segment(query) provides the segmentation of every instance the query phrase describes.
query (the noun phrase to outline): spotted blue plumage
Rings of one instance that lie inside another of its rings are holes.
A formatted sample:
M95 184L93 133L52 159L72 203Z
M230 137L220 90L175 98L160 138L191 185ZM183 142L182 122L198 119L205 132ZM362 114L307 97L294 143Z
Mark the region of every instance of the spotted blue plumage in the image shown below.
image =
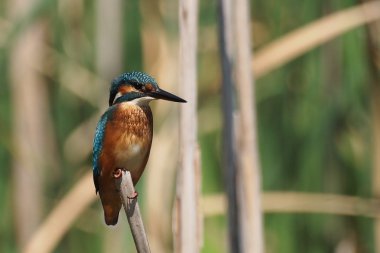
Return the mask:
M93 142L93 177L96 190L97 193L99 190L98 178L100 175L101 168L99 162L100 155L102 151L105 132L106 126L108 120L111 116L115 106L112 106L102 115L97 125Z
M122 74L113 80L111 86L110 91L111 93L116 92L120 84L127 83L132 83L147 84L149 83L153 85L157 86L157 83L155 79L147 74L142 72L132 71L134 72L127 72Z

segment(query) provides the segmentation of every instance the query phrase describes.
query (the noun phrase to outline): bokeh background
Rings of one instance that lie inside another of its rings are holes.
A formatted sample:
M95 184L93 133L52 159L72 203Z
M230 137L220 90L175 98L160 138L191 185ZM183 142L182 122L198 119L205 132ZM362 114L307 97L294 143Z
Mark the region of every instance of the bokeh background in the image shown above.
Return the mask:
M92 139L97 120L107 106L109 84L113 77L125 71L141 70L153 75L163 89L178 93L178 2L167 0L96 1L80 0L0 0L0 252L19 252L50 213L80 180L91 172ZM285 65L257 77L255 82L257 118L263 189L265 193L287 194L294 192L333 195L332 202L339 201L341 195L357 197L354 201L363 200L357 208L357 215L325 214L320 211L281 211L270 210L265 213L265 236L266 252L294 253L299 252L376 252L376 210L376 181L379 169L376 165L376 137L380 133L379 114L379 71L373 63L380 60L374 51L380 47L380 32L370 37L366 25L360 25L305 53ZM198 96L199 139L202 155L202 194L205 200L204 241L203 252L228 252L226 213L219 198L224 191L224 183L222 157L221 68L218 35L218 21L217 0L199 2ZM175 175L178 163L178 105L160 101L152 103L155 119L155 135L150 160L142 181L138 184L139 197L153 252L172 252L172 205L175 188ZM281 37L316 20L361 3L352 0L295 1L251 0L251 30L254 54ZM92 202L69 227L52 252L134 252L134 246L125 217L121 215L118 226L114 228L105 227L101 207L92 185L88 184L90 195L76 195L77 201ZM310 201L308 195L302 195L300 201ZM56 220L57 230L64 219ZM330 202L321 201L321 208ZM326 31L337 24L330 23ZM69 208L63 211L68 214L73 210Z

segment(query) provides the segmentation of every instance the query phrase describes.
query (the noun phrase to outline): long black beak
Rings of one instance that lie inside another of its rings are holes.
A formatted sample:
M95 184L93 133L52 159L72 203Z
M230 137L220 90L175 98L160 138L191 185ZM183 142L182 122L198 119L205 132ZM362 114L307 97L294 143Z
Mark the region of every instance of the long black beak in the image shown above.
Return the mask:
M187 101L177 96L166 91L161 89L157 89L156 91L152 92L149 93L150 96L159 99L161 99L175 102L186 103Z

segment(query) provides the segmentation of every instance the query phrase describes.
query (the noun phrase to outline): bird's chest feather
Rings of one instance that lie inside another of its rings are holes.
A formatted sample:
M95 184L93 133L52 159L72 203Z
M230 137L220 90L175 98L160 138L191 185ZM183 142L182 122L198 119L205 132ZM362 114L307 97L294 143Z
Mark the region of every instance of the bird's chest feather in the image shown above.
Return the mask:
M153 124L152 119L152 114L149 106L143 106L133 105L126 103L122 103L116 109L106 127L105 149L107 154L113 158L114 167L125 168L132 171L140 169L141 166L145 166L147 155L150 149L152 140L152 128Z

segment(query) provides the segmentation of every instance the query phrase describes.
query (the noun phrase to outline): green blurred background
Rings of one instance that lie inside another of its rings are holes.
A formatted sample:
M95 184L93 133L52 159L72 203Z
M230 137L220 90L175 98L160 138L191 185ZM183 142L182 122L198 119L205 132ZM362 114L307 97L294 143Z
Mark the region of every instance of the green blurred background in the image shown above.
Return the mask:
M154 76L163 88L178 93L178 2L169 0L149 1L27 0L0 0L0 252L18 252L33 232L60 200L85 173L91 170L91 153L92 136L100 113L106 109L109 84L113 77L125 71L142 70ZM258 79L256 83L259 146L262 169L262 182L264 191L285 191L341 194L368 198L373 195L373 118L371 108L371 68L365 26L350 31ZM218 33L217 0L199 2L198 81L199 141L202 153L202 193L206 195L222 193L224 189L223 168L221 156L221 72ZM265 215L266 252L294 253L299 252L375 252L373 218L318 214L296 214L270 213ZM163 102L154 102L155 134L151 160L138 190L150 237L153 252L172 252L171 217L177 152L178 106ZM251 32L255 52L295 29L326 15L359 3L350 0L310 1L261 1L251 1ZM79 216L53 252L135 252L125 216L121 217L117 228L108 228L103 223L101 206L97 200ZM204 217L204 252L228 252L227 225L225 214ZM157 206L162 195L164 207ZM153 207L160 207L160 213Z

